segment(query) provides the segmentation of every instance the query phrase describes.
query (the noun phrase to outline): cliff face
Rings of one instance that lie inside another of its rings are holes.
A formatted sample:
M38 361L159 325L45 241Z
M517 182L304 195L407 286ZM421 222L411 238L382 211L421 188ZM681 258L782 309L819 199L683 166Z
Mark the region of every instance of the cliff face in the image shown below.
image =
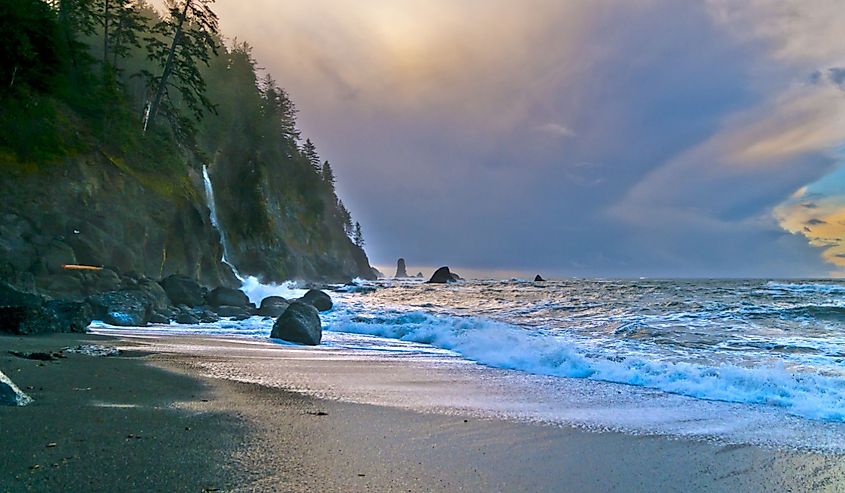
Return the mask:
M28 288L34 287L56 297L73 298L86 294L80 287L80 274L63 270L64 263L111 267L119 273L134 272L157 280L172 274L186 274L209 286L237 286L238 282L230 268L220 261L223 255L220 238L210 219L201 174L186 165L182 173L169 176L141 173L102 153L89 153L46 165L28 166L0 156L0 197L0 278ZM241 210L264 210L269 223L265 234L251 236L237 225L251 223L239 212L218 203L218 213L225 218L224 225L233 224L233 260L245 273L276 281L296 278L307 280L342 280L369 273L369 266L365 254L322 223L300 224L296 204L287 204L283 197L273 195L273 190L267 181L267 191L239 204ZM217 181L223 190L233 188Z
M304 190L289 186L285 171L270 172L265 168L246 169L245 161L236 157L228 159L219 155L209 172L214 188L219 217L227 244L229 258L242 274L256 276L265 281L274 282L296 279L342 282L355 277L375 278L364 251L351 242L335 214L334 204L327 203L331 196L320 192L320 184L316 183Z
M0 191L3 198L0 208L0 264L4 278L19 284L34 283L39 289L56 294L75 291L77 275L64 271L62 264L78 264L115 267L118 272L137 272L156 279L175 273L189 275L208 285L235 285L237 281L229 267L219 261L222 255L218 234L211 225L202 190L201 177L191 171L178 178L159 179L134 173L119 162L101 154L90 154L35 168L17 167L4 162Z

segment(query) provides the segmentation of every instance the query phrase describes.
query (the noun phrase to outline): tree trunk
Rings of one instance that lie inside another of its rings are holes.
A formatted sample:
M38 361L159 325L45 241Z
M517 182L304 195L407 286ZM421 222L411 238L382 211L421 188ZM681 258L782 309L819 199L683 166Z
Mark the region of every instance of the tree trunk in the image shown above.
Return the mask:
M187 12L191 4L192 0L186 0L185 6L178 24L163 72L153 101L148 115L144 122L143 132L145 133L149 125L153 123L157 115L166 86L167 80L172 70L176 49L182 33L182 28L187 16Z
M104 28L103 53L103 63L105 66L108 62L109 34L109 0L104 0L103 24Z

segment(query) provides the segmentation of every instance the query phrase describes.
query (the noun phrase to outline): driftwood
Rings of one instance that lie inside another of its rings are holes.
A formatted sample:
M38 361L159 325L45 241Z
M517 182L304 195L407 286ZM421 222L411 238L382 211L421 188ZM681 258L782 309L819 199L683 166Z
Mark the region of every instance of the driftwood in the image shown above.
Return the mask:
M104 267L84 265L70 264L65 264L61 267L66 270L89 271L102 271Z

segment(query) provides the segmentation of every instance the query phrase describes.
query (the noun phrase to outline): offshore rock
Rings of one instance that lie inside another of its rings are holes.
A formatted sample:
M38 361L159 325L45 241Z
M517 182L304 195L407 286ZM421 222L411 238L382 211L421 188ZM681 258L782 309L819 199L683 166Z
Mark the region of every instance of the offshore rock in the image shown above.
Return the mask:
M271 338L281 339L287 341L307 345L320 345L322 334L320 318L316 308L311 305L298 301L294 301L288 307L282 315L276 320L271 333Z
M409 277L406 270L406 263L404 258L399 258L397 262L397 268L396 273L394 277L397 278L405 278Z
M322 291L314 289L310 289L305 295L298 300L311 305L319 311L327 311L332 309L333 303L330 296L326 293Z
M535 282L545 282L545 279L539 274L535 276L534 281Z
M435 271L431 278L426 282L431 283L436 283L443 284L456 281L455 275L451 273L448 266L443 266Z
M18 388L6 375L0 372L0 405L11 406L24 406L31 403L32 399Z

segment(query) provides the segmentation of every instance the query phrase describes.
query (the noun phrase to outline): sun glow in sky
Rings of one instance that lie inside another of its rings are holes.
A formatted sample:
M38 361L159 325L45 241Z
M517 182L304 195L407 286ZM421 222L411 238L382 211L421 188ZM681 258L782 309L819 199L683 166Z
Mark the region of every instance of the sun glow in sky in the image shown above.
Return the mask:
M414 265L449 265L488 271L539 271L556 275L681 276L817 276L845 270L845 251L837 243L845 234L845 173L840 172L845 134L845 10L837 0L773 0L678 2L673 0L562 2L554 0L362 0L356 3L337 0L217 0L223 31L254 46L256 57L290 93L300 108L302 128L335 167L342 197L363 226L373 262L391 266L400 255Z

